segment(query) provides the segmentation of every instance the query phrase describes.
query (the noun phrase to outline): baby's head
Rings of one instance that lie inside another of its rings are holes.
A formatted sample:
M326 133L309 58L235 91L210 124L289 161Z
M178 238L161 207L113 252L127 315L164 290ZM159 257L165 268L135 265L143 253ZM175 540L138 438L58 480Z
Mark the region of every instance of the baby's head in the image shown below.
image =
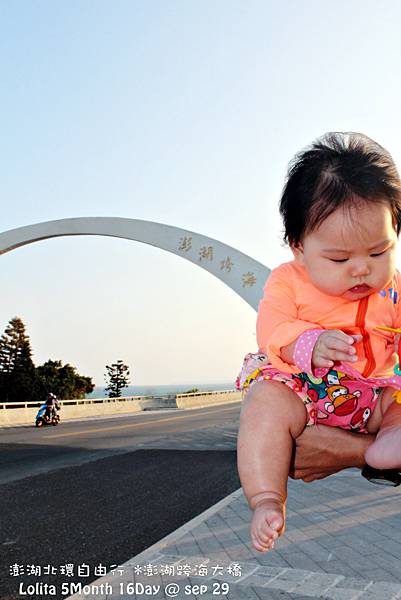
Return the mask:
M356 133L328 133L297 155L291 163L280 203L280 212L283 218L285 230L284 240L290 245L297 262L304 266L311 280L318 289L330 295L356 300L382 289L391 279L395 270L397 238L401 227L401 182L391 155L381 146L366 136Z

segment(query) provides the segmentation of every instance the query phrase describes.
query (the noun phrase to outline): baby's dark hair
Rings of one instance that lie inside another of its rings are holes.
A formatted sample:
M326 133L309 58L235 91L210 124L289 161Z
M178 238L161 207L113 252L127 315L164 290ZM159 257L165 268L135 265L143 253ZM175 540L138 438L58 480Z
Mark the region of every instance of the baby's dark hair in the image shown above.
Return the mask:
M295 246L300 243L304 235L316 229L330 215L341 206L348 209L360 206L361 199L371 202L387 203L392 213L393 223L398 235L401 228L401 181L392 157L383 147L363 134L355 133L330 132L324 135L294 157L289 166L287 177L280 203L280 211L284 224L284 241Z

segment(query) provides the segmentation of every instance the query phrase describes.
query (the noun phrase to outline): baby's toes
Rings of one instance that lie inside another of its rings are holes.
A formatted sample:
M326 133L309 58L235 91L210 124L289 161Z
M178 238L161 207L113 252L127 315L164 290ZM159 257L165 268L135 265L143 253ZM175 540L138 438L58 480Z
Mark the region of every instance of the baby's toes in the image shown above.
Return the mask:
M273 536L274 534L274 539L278 539L277 538L282 532L284 521L283 517L280 515L275 515L274 517L270 519L269 523L272 534Z
M253 515L251 527L251 535L254 546L258 551L264 552L274 547L275 540L282 534L284 527L284 506L280 504L275 500L266 499L256 507Z
M256 534L256 538L261 546L262 546L264 550L271 549L274 545L275 540L278 538L278 533L270 527L268 523L266 522L257 528Z
M265 552L268 550L272 549L274 546L274 541L270 538L261 538L258 534L254 534L253 533L252 538L253 545L256 550L260 552Z
M258 534L259 532L259 537L263 543L274 542L278 537L278 531L277 531L275 526L272 526L271 522L265 521L260 525L259 529Z
M251 535L252 541L255 547L259 551L264 551L267 549L270 542L270 539L263 527L259 524L253 524L251 528Z
M266 550L265 546L263 546L256 535L251 535L252 543L253 547L258 551L261 552L267 551Z

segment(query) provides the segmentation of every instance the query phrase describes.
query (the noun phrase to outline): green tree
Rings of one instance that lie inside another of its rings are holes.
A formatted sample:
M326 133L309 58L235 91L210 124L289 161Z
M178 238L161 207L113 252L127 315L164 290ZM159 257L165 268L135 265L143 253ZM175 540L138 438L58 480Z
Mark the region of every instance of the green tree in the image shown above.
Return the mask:
M105 375L105 380L108 385L105 390L108 394L108 398L114 398L121 397L121 390L129 385L130 382L129 377L130 374L128 366L124 364L122 360L118 360L117 362L110 365L106 365L107 372Z
M95 387L90 377L80 375L73 366L68 364L62 365L61 361L54 361L50 360L36 368L33 362L30 341L25 331L25 325L19 317L12 318L0 339L0 402L27 401L44 400L48 392L53 391L60 399L75 398L84 398L86 394L92 392Z
M57 395L59 399L76 399L85 398L86 394L92 392L95 387L90 377L84 376L77 373L76 368L67 363L64 366L60 360L49 360L36 369L37 373L39 392L39 396L43 399L50 390Z
M20 401L29 401L33 400L36 393L36 377L35 368L32 358L32 354L29 337L26 335L24 322L18 317L14 317L9 323L0 339L0 399L5 402Z

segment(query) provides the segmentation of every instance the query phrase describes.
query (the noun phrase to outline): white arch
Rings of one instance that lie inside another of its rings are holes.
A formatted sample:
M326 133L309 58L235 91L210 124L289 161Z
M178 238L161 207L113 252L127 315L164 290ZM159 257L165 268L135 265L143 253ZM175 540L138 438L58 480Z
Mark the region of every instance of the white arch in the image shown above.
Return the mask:
M263 293L263 286L271 270L259 262L226 244L194 232L159 223L135 219L111 217L80 217L76 218L63 219L34 224L6 231L0 234L0 255L22 246L38 241L61 236L84 235L99 235L123 238L146 243L173 253L186 259L211 273L227 285L256 310Z

